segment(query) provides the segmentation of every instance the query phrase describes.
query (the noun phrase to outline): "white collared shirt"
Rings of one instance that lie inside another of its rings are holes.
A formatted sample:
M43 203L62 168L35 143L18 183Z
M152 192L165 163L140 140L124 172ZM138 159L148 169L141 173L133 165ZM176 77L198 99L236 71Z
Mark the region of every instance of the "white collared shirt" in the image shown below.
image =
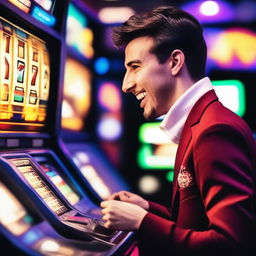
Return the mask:
M194 84L188 89L185 92L174 104L168 111L160 125L160 127L168 137L173 143L178 144L180 140L181 133L185 123L190 111L194 105L199 99L202 96L209 91L213 89L213 87L209 78L205 77Z

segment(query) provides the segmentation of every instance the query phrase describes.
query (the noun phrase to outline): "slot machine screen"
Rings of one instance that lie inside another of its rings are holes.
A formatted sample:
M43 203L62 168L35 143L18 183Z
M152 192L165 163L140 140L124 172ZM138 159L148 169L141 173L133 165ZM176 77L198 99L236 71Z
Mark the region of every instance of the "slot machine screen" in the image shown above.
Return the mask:
M58 172L58 167L53 164L51 160L44 156L34 156L35 160L38 162L42 169L45 173L55 185L57 188L62 194L69 202L69 203L73 205L77 203L80 199L79 195L71 188L65 180L64 177L61 176L59 170Z
M31 164L29 159L19 159L15 160L10 161L15 165L17 169L22 175L25 179L40 197L49 207L50 209L58 215L65 213L68 209L49 187L47 185L39 175Z
M46 43L40 39L0 17L0 63L2 68L0 71L0 128L2 132L9 132L13 131L26 132L34 132L43 131L45 127L50 84L50 61L49 54Z
M11 192L0 182L0 203L1 207L0 216L0 223L4 226L12 233L16 235L20 235L28 230L32 225L34 221L33 220L26 210Z

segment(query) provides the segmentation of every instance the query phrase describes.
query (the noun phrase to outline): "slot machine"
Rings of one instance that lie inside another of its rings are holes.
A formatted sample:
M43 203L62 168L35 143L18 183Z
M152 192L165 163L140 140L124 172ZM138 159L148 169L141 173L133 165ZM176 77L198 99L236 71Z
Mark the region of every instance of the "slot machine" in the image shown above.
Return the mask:
M69 255L70 250L82 255L122 255L130 244L131 233L105 229L102 223L99 212L99 199L90 191L89 187L81 187L72 175L74 164L70 162L63 149L61 140L59 136L61 98L63 78L63 64L65 53L65 21L67 6L67 2L54 1L50 0L46 1L23 1L7 0L0 3L1 12L0 23L0 59L1 63L0 72L0 161L1 179L3 179L3 188L0 193L7 207L3 210L1 206L1 235L17 247L27 255L42 254L40 242L45 238L50 237L60 242L56 246L65 251L60 255ZM8 219L6 215L13 216L12 224L13 231L8 224ZM36 233L32 230L38 230L41 239L37 239ZM29 217L31 209L36 222ZM43 255L52 255L46 249ZM7 213L8 207L13 213ZM18 207L11 208L11 204ZM32 242L37 242L37 246Z
M111 252L111 247L105 244L103 244L95 240L87 241L76 241L72 239L65 238L56 232L50 224L40 216L39 212L37 212L36 207L25 205L24 200L19 195L15 195L16 192L7 187L5 181L1 180L0 185L0 201L3 208L0 212L0 244L2 249L9 255L57 255L92 255L93 251L101 252L104 256L106 251Z
M132 190L116 165L112 163L108 156L101 146L101 138L95 134L97 130L97 124L100 118L97 108L101 101L96 95L99 94L100 88L98 80L99 75L95 70L95 64L98 58L100 47L97 42L102 41L103 33L101 32L103 24L89 11L87 6L78 0L70 2L68 11L66 40L67 44L67 57L65 66L64 85L64 95L62 107L62 136L65 146L67 154L78 168L75 175L83 188L87 183L95 193L101 200L107 198L113 193L122 190ZM121 96L114 91L115 87L110 87L109 76L100 84L107 84L109 88L104 89L108 95L109 101L114 105L121 105L116 103L121 102ZM88 40L81 39L86 34L90 35ZM113 113L116 115L122 116L122 113ZM83 44L79 43L83 40Z

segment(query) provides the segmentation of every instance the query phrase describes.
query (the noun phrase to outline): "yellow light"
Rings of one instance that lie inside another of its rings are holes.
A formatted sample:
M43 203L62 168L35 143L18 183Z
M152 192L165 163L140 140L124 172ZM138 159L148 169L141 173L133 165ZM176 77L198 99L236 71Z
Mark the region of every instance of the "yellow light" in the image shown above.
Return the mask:
M209 50L209 57L221 63L225 64L229 63L234 60L238 60L244 64L249 65L256 61L256 35L249 30L241 29L232 30L226 31L219 35L214 43L214 47Z
M139 184L139 188L143 193L150 194L156 193L159 189L160 188L160 184L159 180L155 177L151 175L145 175L140 179Z

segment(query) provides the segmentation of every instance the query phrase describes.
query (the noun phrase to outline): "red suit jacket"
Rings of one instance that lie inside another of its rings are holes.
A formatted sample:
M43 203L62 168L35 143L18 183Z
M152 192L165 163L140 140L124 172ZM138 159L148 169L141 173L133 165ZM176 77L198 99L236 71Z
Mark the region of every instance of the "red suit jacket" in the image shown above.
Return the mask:
M184 126L178 148L175 162L172 204L169 208L150 202L149 212L144 218L138 231L138 240L142 256L155 255L198 255L211 255L220 256L228 253L231 256L236 253L241 255L256 255L256 251L248 252L256 243L256 199L255 195L256 179L256 165L255 161L256 147L251 131L243 120L220 103L214 91L212 90L201 97L191 110Z

